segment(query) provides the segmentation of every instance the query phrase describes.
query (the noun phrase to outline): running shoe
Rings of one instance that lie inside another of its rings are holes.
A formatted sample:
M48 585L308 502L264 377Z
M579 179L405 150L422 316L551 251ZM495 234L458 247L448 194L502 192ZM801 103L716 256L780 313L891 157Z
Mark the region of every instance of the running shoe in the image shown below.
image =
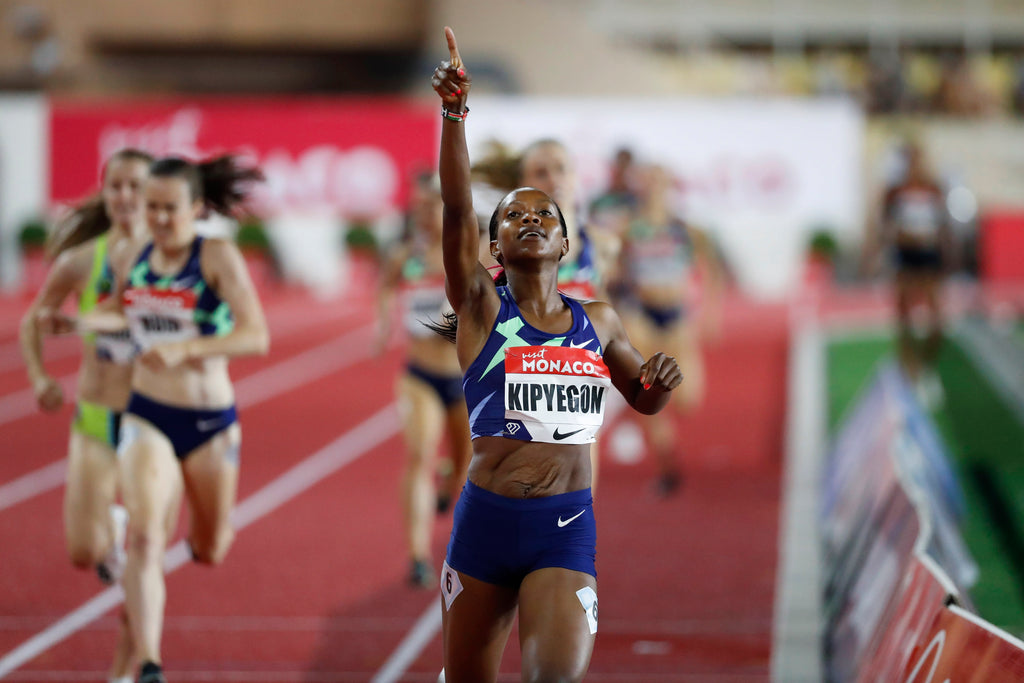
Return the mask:
M426 561L413 559L411 563L408 583L412 586L418 588L433 588L436 582L434 574L430 566Z
M682 487L685 478L680 470L671 470L660 474L655 481L654 486L655 493L658 497L665 498L672 496Z
M142 665L136 683L168 683L164 675L161 666L153 662L149 661Z
M126 562L125 542L128 517L127 511L122 505L112 504L109 509L114 535L111 548L106 557L96 568L99 578L104 584L113 585L120 581Z

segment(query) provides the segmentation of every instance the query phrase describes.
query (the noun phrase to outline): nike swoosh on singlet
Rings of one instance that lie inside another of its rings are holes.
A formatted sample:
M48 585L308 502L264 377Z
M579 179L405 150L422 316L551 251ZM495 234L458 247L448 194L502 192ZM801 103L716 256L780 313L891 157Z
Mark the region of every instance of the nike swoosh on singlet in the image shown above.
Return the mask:
M560 515L557 522L558 527L563 527L567 525L586 512L585 508L575 515L563 521Z
M586 347L594 341L591 339L577 346L574 342L570 341L570 348L577 349L581 349Z
M565 433L561 433L557 427L552 435L555 440L562 440L570 437L584 430L586 428L581 428L571 432Z

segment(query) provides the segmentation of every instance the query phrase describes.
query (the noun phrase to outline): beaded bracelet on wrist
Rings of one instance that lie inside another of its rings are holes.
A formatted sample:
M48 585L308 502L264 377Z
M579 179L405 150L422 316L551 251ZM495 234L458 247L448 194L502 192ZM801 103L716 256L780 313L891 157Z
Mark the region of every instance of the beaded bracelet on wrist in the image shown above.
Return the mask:
M469 108L468 106L461 112L452 111L443 106L442 110L442 117L448 120L458 122L463 122L466 118L469 112Z

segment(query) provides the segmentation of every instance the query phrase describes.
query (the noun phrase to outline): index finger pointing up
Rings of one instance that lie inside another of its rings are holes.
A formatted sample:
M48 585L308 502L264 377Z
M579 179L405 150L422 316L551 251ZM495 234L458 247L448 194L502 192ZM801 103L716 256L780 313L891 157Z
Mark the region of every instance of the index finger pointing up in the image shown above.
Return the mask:
M453 67L457 68L461 67L461 59L459 54L455 36L453 31L449 26L444 28L450 54L450 62Z

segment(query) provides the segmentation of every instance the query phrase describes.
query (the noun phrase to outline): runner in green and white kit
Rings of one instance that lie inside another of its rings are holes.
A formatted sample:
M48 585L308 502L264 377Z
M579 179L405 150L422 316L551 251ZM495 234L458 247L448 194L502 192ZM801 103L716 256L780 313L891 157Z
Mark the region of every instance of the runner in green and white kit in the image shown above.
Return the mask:
M121 150L109 159L103 171L101 192L75 209L57 228L51 239L50 252L57 258L41 290L23 318L20 334L23 359L41 411L58 412L64 400L61 386L46 370L42 357L42 334L51 328L65 299L75 293L79 298L79 313L88 313L113 290L109 257L124 250L133 250L147 235L141 192L152 157L138 150ZM126 336L98 335L86 336L77 384L76 409L69 441L67 480L64 502L65 533L70 560L78 568L96 569L106 583L117 581L124 566L123 538L126 520L124 510L116 504L118 465L115 452L119 419L130 393L132 344ZM111 672L111 680L130 680L132 643L124 624Z

